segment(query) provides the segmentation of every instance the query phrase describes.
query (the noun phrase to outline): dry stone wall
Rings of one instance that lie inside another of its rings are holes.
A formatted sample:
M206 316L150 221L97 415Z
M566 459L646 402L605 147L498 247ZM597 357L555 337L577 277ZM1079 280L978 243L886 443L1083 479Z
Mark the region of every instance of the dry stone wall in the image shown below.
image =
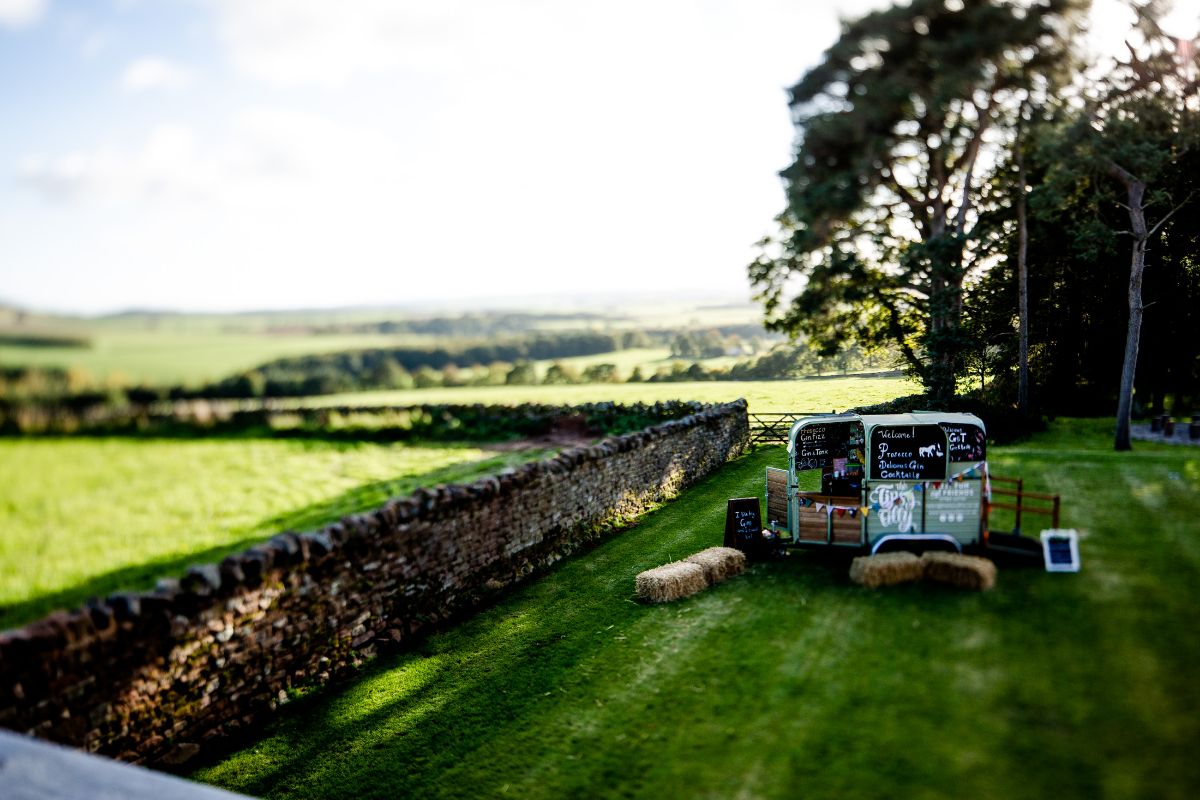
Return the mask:
M181 579L162 580L154 591L113 595L72 612L59 612L21 629L0 633L0 726L140 764L183 763L214 742L257 723L285 701L290 688L323 683L352 670L373 655L474 606L689 485L741 452L749 436L745 401L737 401L470 483L424 490L314 532L282 534L220 563L190 567Z

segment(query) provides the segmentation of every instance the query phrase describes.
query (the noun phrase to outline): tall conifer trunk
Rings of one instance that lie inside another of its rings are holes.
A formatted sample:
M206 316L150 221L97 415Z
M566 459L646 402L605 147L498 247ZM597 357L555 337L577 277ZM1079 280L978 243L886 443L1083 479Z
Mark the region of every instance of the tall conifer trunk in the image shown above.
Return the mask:
M1120 166L1110 161L1109 172L1125 186L1128 200L1127 206L1134 240L1132 252L1128 293L1129 316L1117 411L1117 427L1114 446L1117 451L1131 450L1130 430L1133 394L1143 313L1142 289L1146 247L1149 236L1143 205L1145 184Z
M1026 179L1022 149L1021 127L1020 120L1014 150L1018 172L1018 190L1016 206L1018 222L1018 251L1017 255L1018 279L1019 346L1018 351L1018 407L1022 416L1029 415L1029 376L1028 361L1029 339L1028 278L1027 264L1028 234L1026 214Z

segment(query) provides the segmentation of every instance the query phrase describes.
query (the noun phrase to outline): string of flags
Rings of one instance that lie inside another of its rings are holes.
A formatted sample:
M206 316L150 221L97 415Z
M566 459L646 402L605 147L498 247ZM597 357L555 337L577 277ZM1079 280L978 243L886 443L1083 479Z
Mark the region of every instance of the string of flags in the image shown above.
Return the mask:
M798 498L797 502L802 507L813 507L816 511L825 513L829 515L837 514L840 517L848 515L852 518L856 518L860 514L867 517L871 508L864 506L852 506L832 504L815 501L810 498Z
M883 508L880 503L874 502L866 506L850 506L825 503L802 497L797 500L800 507L812 507L817 511L831 516L836 513L840 517L847 515L855 519L860 513L866 518L872 511L877 512ZM956 483L981 474L983 481L983 491L986 498L990 501L992 493L987 462L981 461L948 477L943 481L930 481L934 489L940 489L942 483ZM913 485L914 491L921 492L925 491L925 483L917 483ZM891 505L900 505L904 500L896 496Z

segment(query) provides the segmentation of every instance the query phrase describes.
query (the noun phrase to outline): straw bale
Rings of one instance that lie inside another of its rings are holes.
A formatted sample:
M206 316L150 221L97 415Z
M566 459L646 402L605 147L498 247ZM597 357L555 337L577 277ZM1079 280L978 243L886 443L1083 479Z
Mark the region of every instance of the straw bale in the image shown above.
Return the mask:
M849 575L852 581L868 588L875 588L894 585L921 580L924 574L924 565L917 556L909 552L899 551L855 558L852 562Z
M997 571L994 563L986 558L946 552L925 552L922 557L926 579L970 590L983 591L990 589L995 585Z
M746 565L746 557L744 553L737 549L725 547L710 547L684 559L685 562L699 565L703 568L709 585L714 584L744 572Z
M707 588L708 584L704 568L698 564L679 561L666 564L643 572L637 575L635 585L637 597L646 602L661 603L685 597Z

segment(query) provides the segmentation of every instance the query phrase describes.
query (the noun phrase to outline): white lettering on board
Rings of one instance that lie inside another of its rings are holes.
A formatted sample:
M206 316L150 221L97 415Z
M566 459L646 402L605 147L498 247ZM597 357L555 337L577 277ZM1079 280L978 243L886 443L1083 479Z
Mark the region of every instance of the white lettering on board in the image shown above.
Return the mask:
M904 485L884 485L873 486L867 501L873 506L878 503L879 510L874 512L880 525L889 528L895 527L898 533L906 533L913 529L913 520L915 509L915 495L912 487Z

